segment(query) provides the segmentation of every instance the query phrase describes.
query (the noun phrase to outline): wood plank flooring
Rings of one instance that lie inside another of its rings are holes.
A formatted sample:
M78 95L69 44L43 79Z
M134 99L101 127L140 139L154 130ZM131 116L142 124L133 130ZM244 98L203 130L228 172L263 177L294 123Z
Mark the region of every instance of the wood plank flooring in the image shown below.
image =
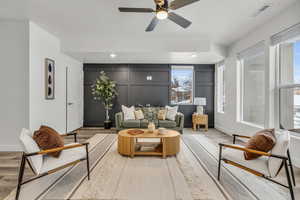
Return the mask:
M19 168L21 156L21 152L0 152L0 199L3 199L16 187ZM90 138L96 134L106 134L115 133L114 129L110 130L106 130L99 128L83 128L78 131L78 138L79 142L83 142ZM27 165L24 178L27 178L33 175L33 174ZM65 137L65 143L69 143L74 142L73 136L67 136L69 137Z

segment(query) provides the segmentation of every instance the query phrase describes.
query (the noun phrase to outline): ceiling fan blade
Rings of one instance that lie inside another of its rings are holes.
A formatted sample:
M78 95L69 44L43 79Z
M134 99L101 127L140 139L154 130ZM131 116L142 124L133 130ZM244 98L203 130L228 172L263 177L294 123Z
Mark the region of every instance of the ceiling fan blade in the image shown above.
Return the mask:
M168 20L169 19L180 26L184 28L186 28L190 26L192 22L191 22L188 20L172 12L170 12L168 16Z
M173 10L175 10L183 7L189 5L198 1L201 1L199 0L175 0L171 2L169 8Z
M150 32L154 30L154 29L158 23L159 21L155 15L154 17L149 25L146 29L146 32Z
M156 12L151 8L133 8L123 7L119 7L119 11L122 12L129 12L144 13L149 13Z

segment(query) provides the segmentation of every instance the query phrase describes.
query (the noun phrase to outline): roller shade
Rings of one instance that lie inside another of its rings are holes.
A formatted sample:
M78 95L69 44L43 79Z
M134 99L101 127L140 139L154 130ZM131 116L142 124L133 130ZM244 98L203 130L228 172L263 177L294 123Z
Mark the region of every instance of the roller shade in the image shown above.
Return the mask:
M258 55L262 53L264 53L265 49L265 41L262 41L258 43L253 46L246 49L237 54L238 59L245 59Z
M271 43L272 45L276 45L281 43L295 38L300 37L300 23L298 24L297 24L276 34L271 37Z

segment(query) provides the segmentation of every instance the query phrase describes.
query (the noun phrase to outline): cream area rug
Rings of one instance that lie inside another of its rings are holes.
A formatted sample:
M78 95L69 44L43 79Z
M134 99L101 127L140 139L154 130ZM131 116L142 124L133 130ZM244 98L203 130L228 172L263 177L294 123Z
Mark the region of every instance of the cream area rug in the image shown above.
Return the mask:
M92 179L89 181L85 180L80 186L70 197L70 199L98 199L147 200L198 200L222 200L226 198L220 187L213 180L199 164L187 147L182 142L181 147L181 152L175 157L168 157L166 160L159 157L139 157L131 158L120 156L117 152L117 145L114 144L102 161L98 164L92 173Z

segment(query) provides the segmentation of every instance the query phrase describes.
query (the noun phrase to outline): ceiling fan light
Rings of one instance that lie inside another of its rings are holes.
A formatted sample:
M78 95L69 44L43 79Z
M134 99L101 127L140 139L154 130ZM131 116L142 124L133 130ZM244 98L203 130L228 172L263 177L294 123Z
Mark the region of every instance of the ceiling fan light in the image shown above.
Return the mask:
M156 13L156 17L160 20L164 20L164 19L168 18L168 12L165 10L161 10Z

